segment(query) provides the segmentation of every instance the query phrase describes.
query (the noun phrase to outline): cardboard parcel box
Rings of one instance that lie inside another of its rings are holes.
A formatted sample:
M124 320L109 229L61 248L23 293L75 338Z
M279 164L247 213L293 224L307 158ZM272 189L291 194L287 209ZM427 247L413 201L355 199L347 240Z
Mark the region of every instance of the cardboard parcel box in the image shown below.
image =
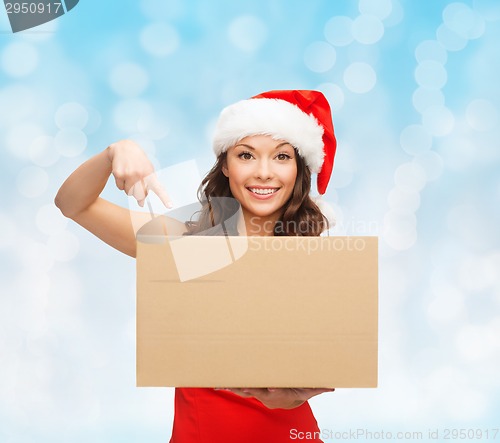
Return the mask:
M373 387L377 385L378 292L377 237L246 237L200 236L166 237L160 216L140 229L137 236L137 386L202 387Z

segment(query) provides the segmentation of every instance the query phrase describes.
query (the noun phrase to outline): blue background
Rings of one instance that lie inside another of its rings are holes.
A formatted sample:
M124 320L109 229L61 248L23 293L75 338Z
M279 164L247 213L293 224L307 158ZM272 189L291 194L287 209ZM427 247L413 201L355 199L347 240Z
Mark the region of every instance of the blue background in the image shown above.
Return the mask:
M428 440L428 430L439 430L442 441L446 429L481 429L483 441L499 427L500 353L500 204L500 103L498 43L500 39L500 2L493 0L444 1L374 0L346 1L116 1L83 0L70 12L51 23L12 35L5 10L0 7L0 158L2 199L0 205L0 442L159 442L168 440L173 414L173 389L135 388L135 262L106 246L59 213L52 201L63 180L83 161L120 138L137 139L159 169L194 159L202 175L213 162L209 140L217 114L226 105L269 89L320 89L331 103L339 146L333 177L325 198L336 208L338 235L377 235L380 239L380 387L373 390L340 390L311 400L320 427L325 433L363 430L374 433L361 441L381 440L379 432L408 432L408 440ZM104 196L122 205L132 204L109 180ZM178 188L193 187L179 178Z

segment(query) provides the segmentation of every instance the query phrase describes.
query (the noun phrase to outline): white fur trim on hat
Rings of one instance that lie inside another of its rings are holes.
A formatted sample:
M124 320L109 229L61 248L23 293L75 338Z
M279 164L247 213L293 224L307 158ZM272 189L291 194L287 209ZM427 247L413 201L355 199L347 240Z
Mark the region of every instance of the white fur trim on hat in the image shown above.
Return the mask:
M318 207L323 215L327 218L328 221L330 226L328 227L333 228L336 224L336 218L334 210L332 205L324 200L321 196L316 196L318 197L311 197L314 202Z
M278 99L255 98L240 101L223 109L216 126L213 143L213 149L217 156L224 152L245 137L253 135L268 135L277 140L285 140L297 149L298 153L302 156L312 173L319 172L323 163L324 154L322 137L324 130L313 115L308 115L297 106L284 100Z

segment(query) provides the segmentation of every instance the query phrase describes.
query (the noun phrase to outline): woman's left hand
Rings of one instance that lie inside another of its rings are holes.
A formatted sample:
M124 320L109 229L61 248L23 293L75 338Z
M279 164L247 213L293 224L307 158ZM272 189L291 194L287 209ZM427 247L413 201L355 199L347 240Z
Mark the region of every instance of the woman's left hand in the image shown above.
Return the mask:
M230 388L229 391L246 398L253 397L259 400L267 407L271 409L281 408L284 409L291 409L299 406L314 396L318 395L325 392L331 392L335 390L331 388Z

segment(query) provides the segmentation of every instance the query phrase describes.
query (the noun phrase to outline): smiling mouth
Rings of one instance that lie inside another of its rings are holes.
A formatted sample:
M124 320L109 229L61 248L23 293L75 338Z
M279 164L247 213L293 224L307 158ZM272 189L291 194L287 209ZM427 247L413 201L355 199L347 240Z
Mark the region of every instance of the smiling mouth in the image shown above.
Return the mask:
M248 187L247 189L251 192L258 195L268 195L273 194L279 190L281 188L258 188Z

